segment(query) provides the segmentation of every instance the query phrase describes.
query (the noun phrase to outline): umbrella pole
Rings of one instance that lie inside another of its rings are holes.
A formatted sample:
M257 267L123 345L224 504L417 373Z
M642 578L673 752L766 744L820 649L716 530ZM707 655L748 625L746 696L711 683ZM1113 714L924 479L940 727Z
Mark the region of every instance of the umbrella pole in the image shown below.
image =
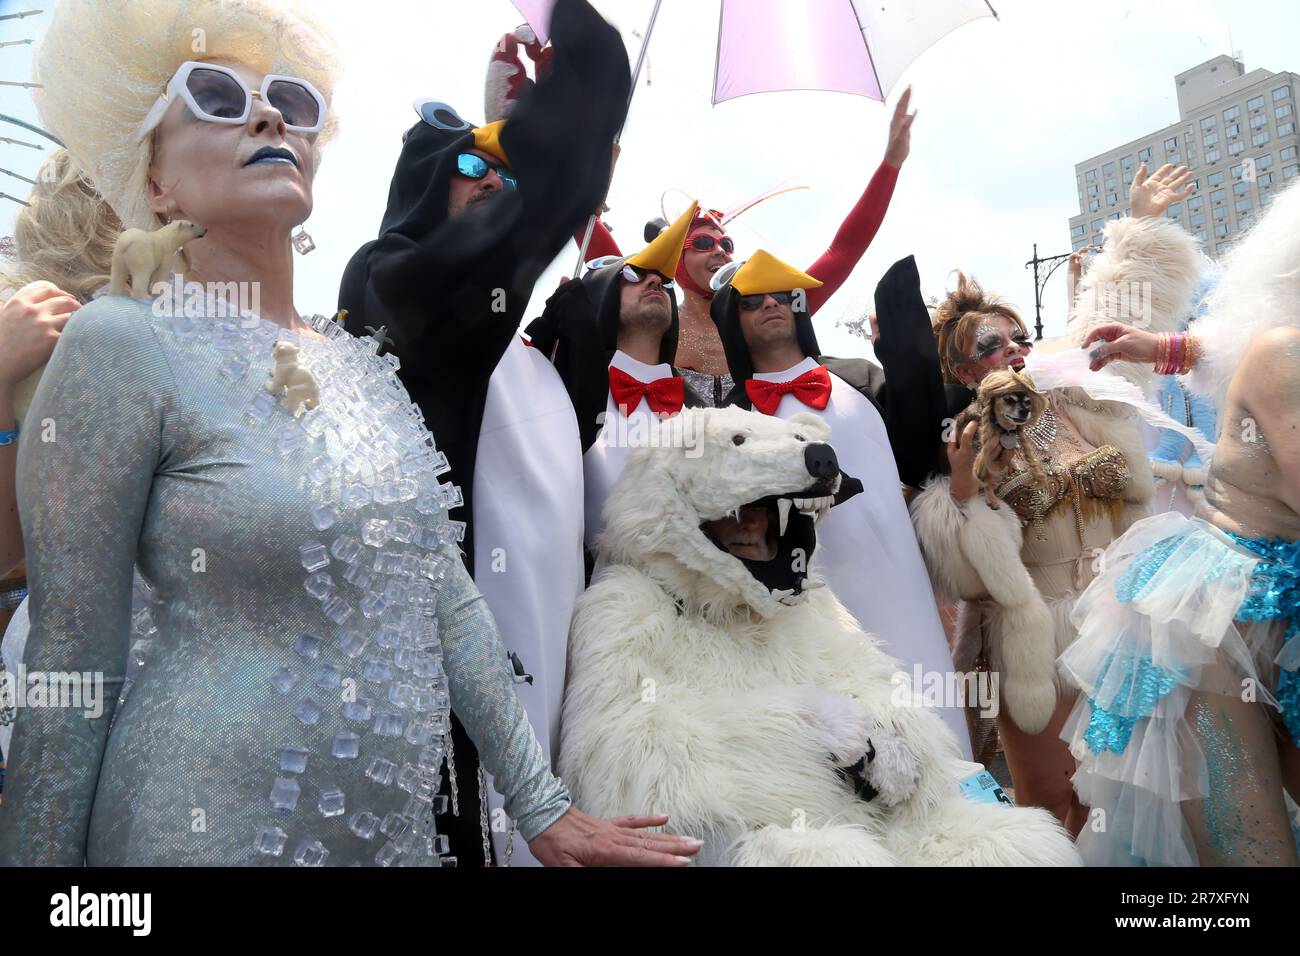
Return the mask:
M628 102L629 109L636 90L640 74L646 55L649 41L655 25L660 6L662 0L655 0L648 25L644 34L632 76ZM585 259L596 221L596 213L593 213L589 218L580 248L577 262L574 269L573 278L578 278ZM616 145L621 138L621 130L615 141Z

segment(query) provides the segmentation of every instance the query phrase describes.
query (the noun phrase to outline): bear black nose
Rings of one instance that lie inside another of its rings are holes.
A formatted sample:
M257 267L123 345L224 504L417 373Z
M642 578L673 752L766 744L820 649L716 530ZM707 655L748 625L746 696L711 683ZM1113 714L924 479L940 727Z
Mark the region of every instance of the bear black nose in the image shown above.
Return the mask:
M816 478L829 480L837 476L840 470L834 450L828 443L810 443L805 448L805 463L810 474Z

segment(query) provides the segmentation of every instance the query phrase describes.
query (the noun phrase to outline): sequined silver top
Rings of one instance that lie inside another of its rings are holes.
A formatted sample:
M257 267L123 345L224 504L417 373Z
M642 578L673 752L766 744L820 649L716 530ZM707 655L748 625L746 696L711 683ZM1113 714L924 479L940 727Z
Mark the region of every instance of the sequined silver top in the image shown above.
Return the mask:
M449 704L465 725L526 839L554 822L571 805L566 789L551 773L519 701L491 615L464 568L454 543L464 529L445 515L460 493L436 480L447 469L394 373L395 362L328 321L317 325L330 339L298 335L258 319L155 317L148 303L112 296L86 305L66 326L33 404L18 460L18 487L29 569L32 626L26 656L28 671L102 676L101 714L86 706L28 707L19 717L0 823L0 864L437 865L446 843L431 828ZM157 594L155 645L120 713L112 720L130 635L132 563ZM266 388L277 340L291 341L320 389L320 407L295 417Z

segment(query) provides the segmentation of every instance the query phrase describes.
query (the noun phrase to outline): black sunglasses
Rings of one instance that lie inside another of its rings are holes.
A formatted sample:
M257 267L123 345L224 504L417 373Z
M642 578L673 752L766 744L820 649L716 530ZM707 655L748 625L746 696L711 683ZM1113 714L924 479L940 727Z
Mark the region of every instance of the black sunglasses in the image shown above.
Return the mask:
M779 305L790 305L794 296L793 292L787 291L783 292L775 292L744 295L739 298L739 307L744 310L751 311L760 308L765 298L770 295Z

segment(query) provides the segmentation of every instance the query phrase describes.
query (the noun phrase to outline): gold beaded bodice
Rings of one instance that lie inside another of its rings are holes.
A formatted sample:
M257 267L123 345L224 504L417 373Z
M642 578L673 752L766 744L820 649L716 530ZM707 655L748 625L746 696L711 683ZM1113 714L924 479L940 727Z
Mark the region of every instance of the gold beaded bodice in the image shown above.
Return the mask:
M1116 446L1108 444L1092 449L1086 448L1071 426L1065 425L1050 407L1033 430L1027 430L1028 446L1016 452L1007 476L996 489L997 496L1011 505L1026 526L1033 528L1041 537L1045 519L1057 508L1072 507L1080 524L1087 514L1098 511L1113 512L1122 501L1130 480L1127 460ZM1039 465L1040 478L1027 468L1024 458L1026 451L1033 454Z

